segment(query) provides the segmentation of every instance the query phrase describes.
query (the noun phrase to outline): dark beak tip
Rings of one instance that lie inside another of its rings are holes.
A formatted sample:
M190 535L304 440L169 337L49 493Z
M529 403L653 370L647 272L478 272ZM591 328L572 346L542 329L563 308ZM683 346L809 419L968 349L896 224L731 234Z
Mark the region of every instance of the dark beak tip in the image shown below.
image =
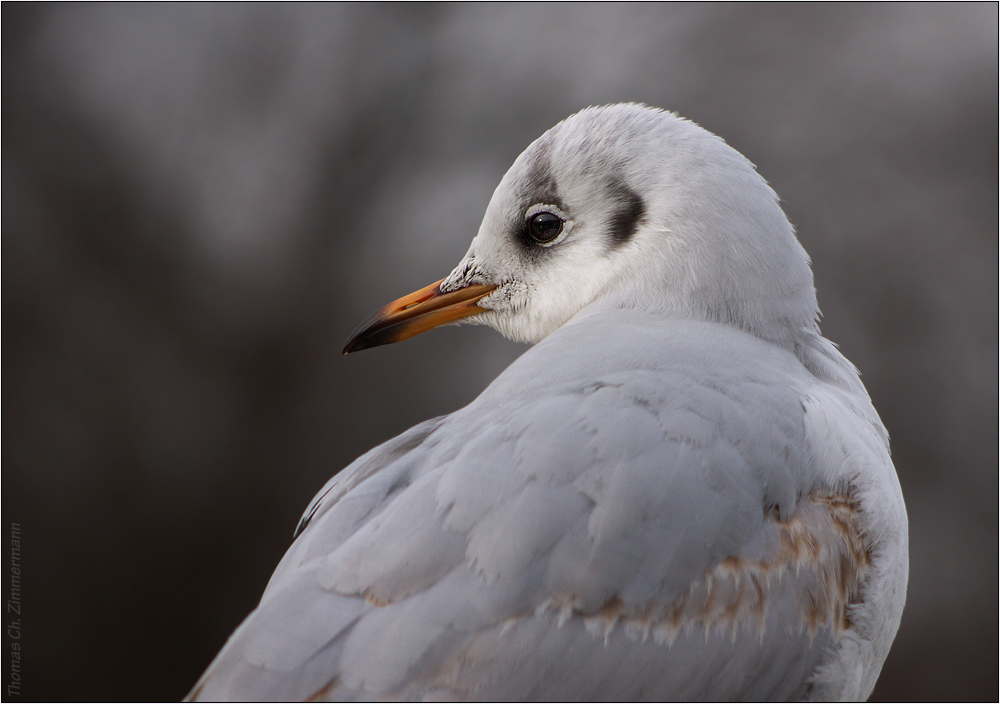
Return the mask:
M345 356L349 354L360 350L365 349L365 345L356 337L352 336L343 347L342 354Z
M377 312L370 316L353 330L345 344L342 351L342 355L346 355L355 352L363 350L373 346L369 341L372 334L377 331L375 324L379 319L379 313Z
M382 327L363 324L349 338L342 351L344 355L392 343L397 340L398 329L402 323L398 323Z

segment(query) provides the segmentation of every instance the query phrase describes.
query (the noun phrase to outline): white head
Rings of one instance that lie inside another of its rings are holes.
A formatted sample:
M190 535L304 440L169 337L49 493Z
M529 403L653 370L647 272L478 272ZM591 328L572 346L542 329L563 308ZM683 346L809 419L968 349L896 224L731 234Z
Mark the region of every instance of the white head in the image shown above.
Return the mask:
M489 325L515 341L538 342L590 304L640 308L669 315L723 322L790 348L803 333L815 332L818 313L809 262L773 192L748 160L709 132L673 114L633 103L586 109L552 127L521 154L497 187L478 233L464 259L434 292L462 298L461 314L437 318L410 333L388 335L386 320L399 325L399 311L413 311L406 319L426 316L413 301L432 286L385 308L363 324L351 342L376 326L382 335L373 344L389 342L457 318ZM438 312L443 304L427 302Z

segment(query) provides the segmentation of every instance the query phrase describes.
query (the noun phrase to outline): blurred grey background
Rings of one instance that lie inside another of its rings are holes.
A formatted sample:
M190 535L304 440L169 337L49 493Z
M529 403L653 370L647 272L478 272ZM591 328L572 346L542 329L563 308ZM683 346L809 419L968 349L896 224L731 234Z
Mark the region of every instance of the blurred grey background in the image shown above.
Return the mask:
M825 332L857 366L888 429L911 520L911 577L907 612L873 698L886 700L997 699L998 622L998 5L101 5L3 5L3 514L23 527L23 696L34 699L177 699L184 695L237 624L253 608L308 501L329 476L368 449L420 421L464 406L524 349L482 328L446 328L399 345L341 358L340 347L356 324L380 305L447 274L465 251L497 182L521 149L555 122L587 105L634 100L674 110L716 133L750 158L778 192L813 261Z

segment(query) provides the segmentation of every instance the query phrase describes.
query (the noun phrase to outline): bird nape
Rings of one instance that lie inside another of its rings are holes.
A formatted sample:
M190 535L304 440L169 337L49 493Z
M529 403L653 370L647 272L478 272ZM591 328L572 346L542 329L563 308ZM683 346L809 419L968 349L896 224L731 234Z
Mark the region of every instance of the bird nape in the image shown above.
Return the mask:
M908 575L907 516L884 429L854 368L821 333L810 264L773 192L748 160L710 133L673 114L632 103L586 109L553 127L525 150L502 179L467 254L449 276L376 312L352 334L344 353L395 342L448 322L484 324L515 340L536 342L470 405L450 415L427 421L367 453L330 480L310 506L258 606L239 627L190 694L192 699L763 700L863 700L870 694L900 622Z

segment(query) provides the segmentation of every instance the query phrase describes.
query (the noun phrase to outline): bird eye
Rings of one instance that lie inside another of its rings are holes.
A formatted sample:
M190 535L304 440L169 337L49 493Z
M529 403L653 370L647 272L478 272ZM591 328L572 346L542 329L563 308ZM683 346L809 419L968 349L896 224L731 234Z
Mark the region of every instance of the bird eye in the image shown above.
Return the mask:
M564 222L560 217L549 212L539 212L530 217L528 221L528 233L532 240L540 244L545 244L551 242L562 232Z

